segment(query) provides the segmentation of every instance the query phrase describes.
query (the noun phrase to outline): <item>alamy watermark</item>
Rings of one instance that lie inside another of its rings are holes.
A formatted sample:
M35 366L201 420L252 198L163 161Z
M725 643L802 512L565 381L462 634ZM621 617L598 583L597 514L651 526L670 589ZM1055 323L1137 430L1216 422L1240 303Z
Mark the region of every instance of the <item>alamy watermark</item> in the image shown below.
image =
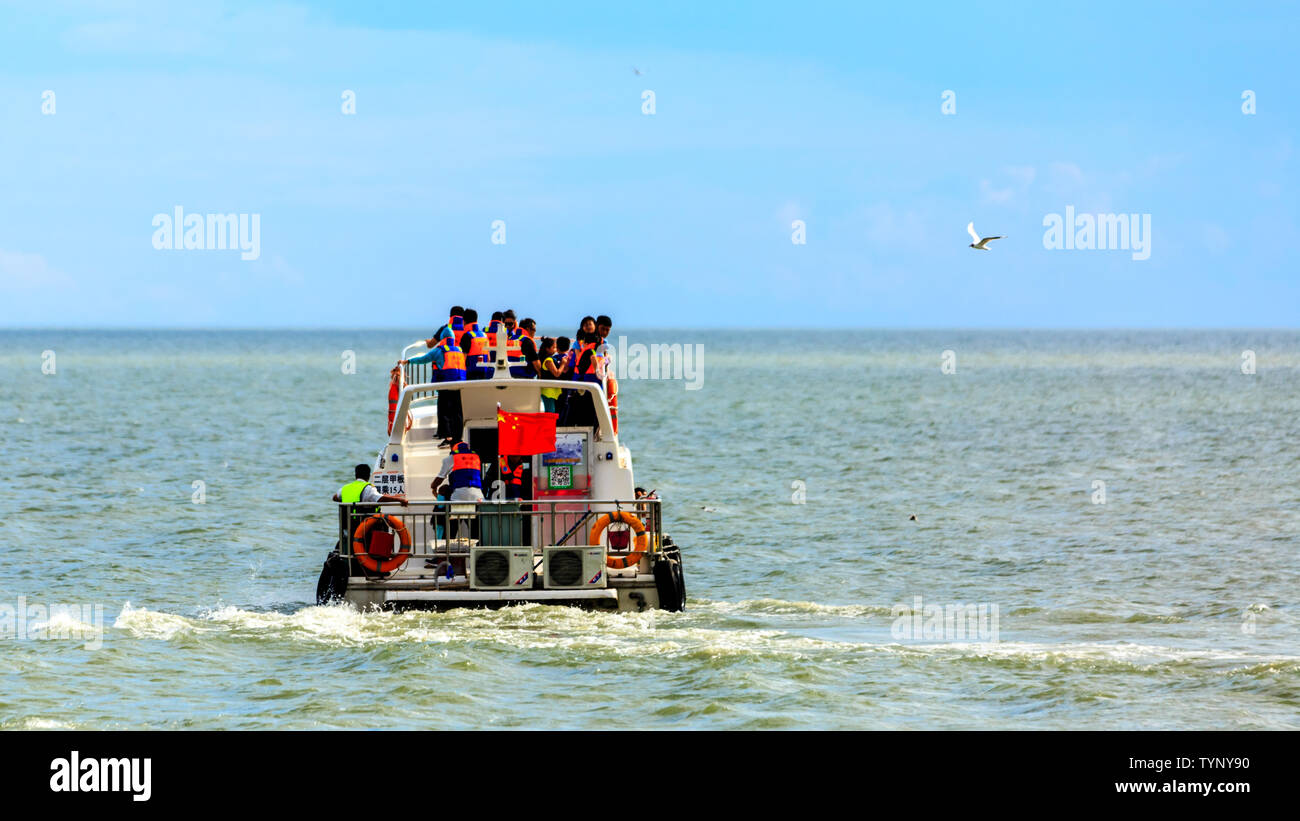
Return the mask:
M246 261L257 260L260 256L260 214L236 213L185 214L181 206L177 205L171 214L161 213L155 215L151 223L155 229L152 240L153 247L158 250L241 250L241 259Z
M920 641L924 640L999 642L999 606L995 604L964 604L958 603L924 604L922 596L913 596L912 605L896 604L891 609L891 636L898 641Z
M1133 260L1147 260L1151 253L1151 214L1076 214L1073 205L1066 207L1064 216L1057 213L1049 213L1044 216L1042 224L1047 228L1043 237L1043 248L1051 250L1131 250Z
M685 390L698 390L702 388L704 376L703 360L704 352L702 344L681 343L663 344L655 343L648 346L641 343L628 344L625 336L619 336L616 348L610 351L614 356L615 377L619 380L686 380Z
M71 750L68 756L53 758L50 763L51 776L49 786L51 792L116 792L132 794L132 801L140 802L147 801L151 798L151 758L124 757L108 758L82 757L79 750Z
M100 604L51 604L29 603L25 596L19 596L15 603L0 602L0 639L35 640L50 640L67 639L84 641L86 650L98 650L102 645L104 626L104 606Z

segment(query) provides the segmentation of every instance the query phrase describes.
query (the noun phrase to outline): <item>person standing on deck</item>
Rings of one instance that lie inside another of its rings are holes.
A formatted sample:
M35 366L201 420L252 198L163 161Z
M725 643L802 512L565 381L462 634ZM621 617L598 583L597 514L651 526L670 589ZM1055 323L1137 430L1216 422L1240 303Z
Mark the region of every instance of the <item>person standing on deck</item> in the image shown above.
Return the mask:
M435 382L446 383L466 380L465 355L453 337L444 337L429 352L407 361L414 363L433 362L436 369ZM460 440L464 424L460 390L439 390L437 398L438 427L436 435L442 439L444 445Z
M473 380L490 378L493 372L492 361L486 334L477 327L478 312L473 309L466 309L464 317L464 332L459 339L459 343L466 356L467 378Z
M593 330L591 333L581 333L575 347L569 351L561 371L562 375L568 374L573 381L595 384L604 389L602 360L595 350L599 338ZM566 417L560 421L564 426L597 427L597 416L593 396L589 391L574 391L569 392Z
M510 348L511 360L510 366L511 376L515 378L537 378L541 369L540 358L534 338L536 325L532 318L526 318L519 323L512 335ZM516 349L518 353L518 359L514 356Z
M498 334L505 332L505 329L502 312L498 311L492 313L491 319L487 327L486 332L489 347L492 351L495 358L495 351L497 346Z
M569 339L561 336L557 341L547 337L543 339L540 364L541 368L540 377L544 379L561 379L560 368L563 358L569 347ZM544 412L561 413L560 400L562 393L562 389L556 388L543 388L541 392Z
M345 485L333 496L333 501L345 504L372 504L395 503L405 506L409 504L404 495L389 495L379 493L369 482L372 470L368 464L357 464L354 470L355 480Z
M454 306L450 309L448 322L437 330L433 337L425 340L426 347L431 348L441 339L447 336L454 336L459 338L460 330L464 323L465 308L458 306Z
M523 456L512 455L500 458L501 464L500 469L501 477L505 484L505 499L510 500L519 500L524 498L524 482L525 460Z
M601 315L596 318L595 325L598 338L597 351L604 359L606 371L610 374L614 373L614 367L613 350L606 340L612 329L612 319L606 315Z

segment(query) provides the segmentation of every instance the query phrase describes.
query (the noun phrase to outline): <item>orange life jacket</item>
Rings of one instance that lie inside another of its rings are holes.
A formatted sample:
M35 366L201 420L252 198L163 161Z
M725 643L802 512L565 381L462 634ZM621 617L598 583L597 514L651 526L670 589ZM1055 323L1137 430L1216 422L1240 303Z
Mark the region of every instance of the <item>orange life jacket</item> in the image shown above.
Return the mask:
M472 452L465 452L452 454L452 469L449 475L450 484L453 490L468 487L481 487L481 462L479 456Z

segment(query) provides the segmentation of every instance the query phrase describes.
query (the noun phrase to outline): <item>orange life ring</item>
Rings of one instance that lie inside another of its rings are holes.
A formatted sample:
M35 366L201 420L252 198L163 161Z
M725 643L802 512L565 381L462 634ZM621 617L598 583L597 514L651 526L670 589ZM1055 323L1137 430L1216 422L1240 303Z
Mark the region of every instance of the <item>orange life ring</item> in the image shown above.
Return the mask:
M599 516L592 527L590 541L593 545L600 544L600 538L611 523L620 522L630 525L636 534L635 550L626 554L607 555L606 559L607 567L613 569L624 569L636 565L647 554L649 538L644 525L638 517L628 512L615 511Z
M411 555L410 549L412 542L408 529L397 516L375 514L368 517L359 524L353 535L353 553L358 562L369 571L375 573L389 573L403 565ZM380 560L373 557L366 551L366 537L377 524L384 520L398 534L402 550L390 558Z

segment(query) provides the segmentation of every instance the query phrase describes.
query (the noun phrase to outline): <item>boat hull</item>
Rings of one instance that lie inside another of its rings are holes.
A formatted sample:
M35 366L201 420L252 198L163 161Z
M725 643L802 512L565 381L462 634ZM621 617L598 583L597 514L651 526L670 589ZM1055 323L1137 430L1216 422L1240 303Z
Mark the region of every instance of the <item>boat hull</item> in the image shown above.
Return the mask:
M440 590L428 585L411 585L393 586L362 580L357 584L349 586L343 597L344 601L361 610L421 610L440 611L463 608L494 609L525 604L536 604L575 607L587 610L637 612L661 608L660 598L653 576L645 575L626 583L604 588L577 590Z

